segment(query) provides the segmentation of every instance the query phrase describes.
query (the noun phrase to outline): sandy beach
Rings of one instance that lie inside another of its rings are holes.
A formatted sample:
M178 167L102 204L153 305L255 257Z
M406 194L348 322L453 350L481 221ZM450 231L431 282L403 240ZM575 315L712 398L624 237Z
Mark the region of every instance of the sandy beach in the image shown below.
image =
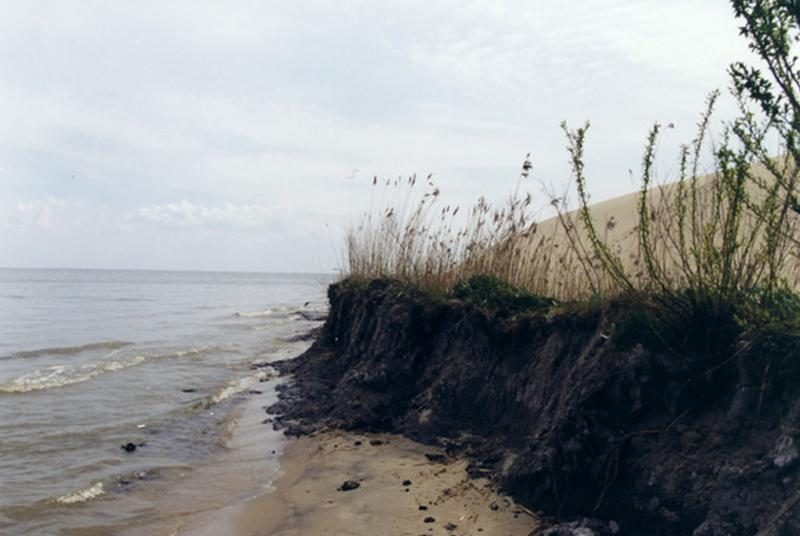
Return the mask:
M293 441L286 449L280 461L283 474L275 483L275 491L248 501L230 521L228 534L243 536L301 535L305 536L328 535L434 535L441 534L511 536L534 534L538 524L532 515L509 499L493 491L487 480L468 478L466 461L448 458L432 461L425 454L442 454L438 451L399 436L351 434L339 431L328 431ZM348 491L340 490L344 481L354 481L359 487Z

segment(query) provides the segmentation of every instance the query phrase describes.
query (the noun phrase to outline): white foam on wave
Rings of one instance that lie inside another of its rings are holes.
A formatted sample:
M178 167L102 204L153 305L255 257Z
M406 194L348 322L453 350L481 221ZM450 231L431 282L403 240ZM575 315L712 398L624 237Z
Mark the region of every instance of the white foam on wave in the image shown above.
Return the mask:
M70 505L71 504L83 503L101 496L105 493L102 481L89 487L57 498L55 502L62 504Z
M233 396L248 390L256 386L260 383L276 376L277 372L271 367L266 367L255 374L234 380L229 382L215 394L208 399L203 405L209 407L232 397Z
M149 356L143 355L136 355L122 360L108 360L80 365L55 365L44 367L22 375L4 384L0 384L0 393L24 393L61 387L87 381L106 373L124 370L152 360L173 357L181 357L198 354L208 350L204 348L198 349L193 348L185 350Z
M59 365L48 366L22 375L5 384L0 385L0 392L13 393L22 393L49 389L84 382L104 373L122 370L138 365L147 361L144 356L138 355L127 360L102 362L98 364L91 364L79 366Z
M217 347L212 346L212 347L195 348L191 348L186 350L176 351L171 353L155 356L160 358L167 357L183 357L191 355L198 355L210 351L214 351L220 349Z
M289 307L276 307L274 308L270 308L262 311L242 312L237 312L233 315L237 317L252 318L265 317L269 316L280 315L284 315L289 313L294 309Z

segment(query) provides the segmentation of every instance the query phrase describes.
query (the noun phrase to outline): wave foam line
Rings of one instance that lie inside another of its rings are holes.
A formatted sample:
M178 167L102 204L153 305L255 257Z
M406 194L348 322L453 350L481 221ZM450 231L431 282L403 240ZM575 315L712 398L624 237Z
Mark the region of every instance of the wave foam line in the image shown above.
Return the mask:
M124 370L152 360L173 357L181 357L199 354L205 352L208 348L177 351L170 353L150 356L138 355L123 360L105 361L78 366L64 365L56 365L45 367L22 375L4 384L0 384L0 392L11 393L24 393L61 387L87 381L105 373Z
M83 503L101 496L105 493L102 481L89 487L76 492L59 497L56 500L57 503L69 505L72 504Z
M287 307L276 307L274 308L270 308L262 311L244 312L238 312L234 313L234 317L254 318L278 315L286 315L292 312L295 308Z
M206 409L216 404L248 390L256 386L263 381L273 378L277 375L277 371L271 367L266 367L253 375L231 381L218 391L217 393L198 403L193 407Z

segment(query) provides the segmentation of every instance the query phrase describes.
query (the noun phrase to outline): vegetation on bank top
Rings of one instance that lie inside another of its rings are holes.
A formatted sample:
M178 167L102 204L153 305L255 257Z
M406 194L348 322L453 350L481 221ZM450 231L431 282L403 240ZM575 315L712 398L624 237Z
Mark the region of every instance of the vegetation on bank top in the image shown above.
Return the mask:
M590 204L590 186L583 158L589 124L573 130L563 125L574 183L561 194L550 195L557 216L545 223L534 224L530 193L523 188L532 167L527 157L514 192L503 206L493 208L483 197L467 210L441 203L440 192L429 175L424 181L415 177L382 182L389 193L386 206L371 207L361 224L347 235L348 273L359 278L390 277L438 294L475 299L490 306L531 307L552 302L535 296L552 297L562 301L606 300L622 296L632 299L667 331L682 331L688 320L708 325L735 325L743 329L797 331L800 312L798 261L800 250L798 180L800 173L800 70L795 53L800 36L800 15L793 0L731 0L734 14L741 22L741 33L766 66L760 69L737 62L730 67L731 92L740 109L737 119L723 125L721 136L712 140L709 132L718 93L712 93L699 122L696 138L680 149L678 176L668 185L654 184L655 153L662 127L656 123L648 134L643 155L635 225L625 236L615 235L615 218L598 221ZM700 163L707 153L713 157L714 173L702 175ZM570 210L569 191L577 198L578 210Z
M474 276L454 287L451 292L453 297L483 308L494 310L502 309L509 314L526 311L548 309L554 304L553 300L533 294L520 287L516 287L494 277L482 275L484 276Z

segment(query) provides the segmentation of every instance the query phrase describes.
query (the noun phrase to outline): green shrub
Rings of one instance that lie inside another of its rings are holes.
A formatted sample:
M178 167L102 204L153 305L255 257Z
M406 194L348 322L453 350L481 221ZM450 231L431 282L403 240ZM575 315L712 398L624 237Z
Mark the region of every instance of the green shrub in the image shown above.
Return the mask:
M456 285L452 291L452 296L456 298L475 305L492 310L501 310L510 314L531 310L539 310L546 309L553 305L553 300L533 295L524 289L513 286L495 277L489 276L473 276L465 282Z

